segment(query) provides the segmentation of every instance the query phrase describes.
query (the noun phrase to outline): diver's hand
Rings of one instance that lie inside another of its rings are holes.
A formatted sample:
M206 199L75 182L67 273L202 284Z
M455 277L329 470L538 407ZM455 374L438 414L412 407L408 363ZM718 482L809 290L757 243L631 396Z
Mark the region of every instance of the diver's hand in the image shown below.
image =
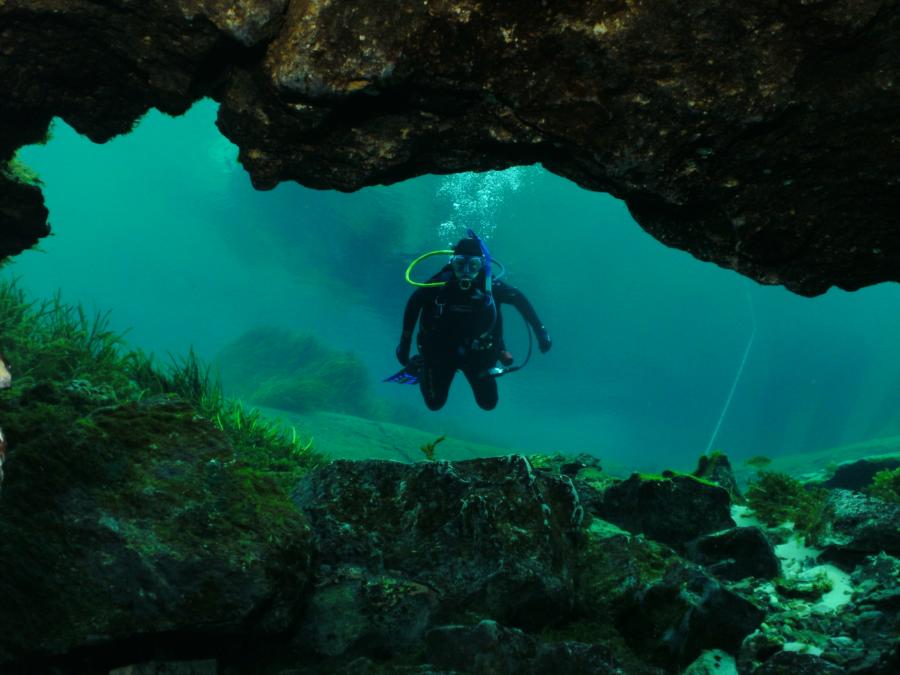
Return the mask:
M552 341L545 327L541 326L539 330L536 331L539 349L541 353L545 353L549 351L552 345Z
M396 357L402 366L408 366L410 358L409 356L411 345L410 340L404 339L402 338L395 351Z

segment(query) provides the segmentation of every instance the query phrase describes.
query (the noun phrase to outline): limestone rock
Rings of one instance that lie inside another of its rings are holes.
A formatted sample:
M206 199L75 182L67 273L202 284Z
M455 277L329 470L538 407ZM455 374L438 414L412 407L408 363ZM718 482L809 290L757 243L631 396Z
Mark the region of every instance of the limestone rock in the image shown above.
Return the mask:
M86 417L56 418L59 409L33 401L20 411L15 400L2 401L4 417L18 441L10 454L0 513L0 668L13 658L39 660L63 653L91 664L85 671L97 672L98 664L114 658L104 652L118 641L129 641L133 655L150 646L173 645L199 635L233 636L256 630L260 635L286 632L293 618L291 610L306 586L311 546L308 525L274 484L231 463L232 450L222 434L185 404L162 400L102 407ZM45 672L38 664L26 671Z
M847 490L837 489L830 492L827 503L832 514L826 531L818 540L824 550L820 558L850 568L866 556L883 552L896 557L900 555L900 504L890 503Z
M566 617L572 605L574 546L584 513L570 479L537 473L523 456L514 456L453 462L424 462L412 465L380 461L336 462L306 477L294 492L295 504L306 512L313 527L320 566L356 565L373 573L395 575L434 589L440 599L439 616L467 610L514 626L532 629L556 623Z
M843 463L837 466L832 476L823 482L822 486L831 489L836 488L857 491L862 491L871 484L876 473L885 470L891 470L900 467L900 458L866 458Z
M886 140L900 136L900 62L895 55L900 9L893 0L736 4L713 0L624 3L614 0L545 3L528 10L499 0L374 0L363 3L340 0L145 0L6 0L0 4L0 164L24 143L33 142L55 115L98 142L124 132L151 106L176 115L205 95L222 102L218 125L240 148L240 160L260 189L291 179L313 187L351 190L428 173L494 169L537 162L588 189L606 191L626 201L639 224L662 242L765 282L813 296L834 285L849 289L900 278L900 240L895 223L900 207L900 145ZM0 256L13 254L47 233L39 201L0 176L0 193L11 197L0 213Z
M693 473L696 477L716 483L728 491L732 499L733 503L740 504L744 503L744 499L738 487L730 462L725 454L715 451L708 455L703 455L699 458L697 467Z
M478 675L492 675L496 673L515 673L525 675L542 675L546 673L565 673L571 675L616 675L624 673L610 650L598 644L542 642L516 629L507 628L492 621L485 620L474 626L442 626L429 631L427 638L427 657L430 663L442 668Z
M650 585L637 594L634 602L620 613L617 625L634 651L667 668L685 667L695 660L705 649L720 649L732 653L737 652L743 640L759 626L766 614L758 607L724 587L698 567L681 565L670 567L662 579Z
M332 657L352 652L357 645L363 645L366 652L382 655L395 655L414 648L422 638L437 604L437 594L427 586L387 575L372 575L359 568L348 567L317 577L314 591L306 602L303 621L296 643L301 649L311 651L321 656Z
M736 526L730 514L730 497L725 489L685 474L672 474L668 476L642 476L635 474L626 480L618 482L606 488L599 498L589 501L589 507L593 514L633 533L641 533L654 540L671 546L677 550L683 550L687 543L702 535Z
M773 547L763 531L757 527L740 527L702 536L688 544L685 557L706 567L708 571L721 579L736 581L749 576L768 579L774 578L780 574L780 564Z

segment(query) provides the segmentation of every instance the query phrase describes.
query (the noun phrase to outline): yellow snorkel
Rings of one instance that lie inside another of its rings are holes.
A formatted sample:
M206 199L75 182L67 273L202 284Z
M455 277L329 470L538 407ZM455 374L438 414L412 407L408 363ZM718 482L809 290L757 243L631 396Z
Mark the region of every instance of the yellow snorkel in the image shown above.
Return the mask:
M450 249L444 250L437 250L426 253L413 260L408 267L405 274L405 278L408 283L414 286L423 288L444 286L447 282L442 281L432 282L417 282L411 279L411 272L416 265L428 258L440 255L453 255L454 251Z

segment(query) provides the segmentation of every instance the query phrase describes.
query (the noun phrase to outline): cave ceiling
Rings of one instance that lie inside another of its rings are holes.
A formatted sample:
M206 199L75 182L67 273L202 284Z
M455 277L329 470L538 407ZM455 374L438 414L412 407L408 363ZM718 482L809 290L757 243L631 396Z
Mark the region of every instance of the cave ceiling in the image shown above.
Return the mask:
M850 290L900 277L900 0L727 1L501 0L0 0L0 162L6 163L20 146L39 141L55 116L98 143L127 132L150 107L180 115L201 97L219 101L218 128L240 148L239 159L258 189L269 189L283 181L347 191L430 173L489 170L535 162L589 190L605 191L625 201L638 224L660 241L767 284L781 284L802 295L818 295L833 285ZM49 232L41 188L22 181L12 163L0 176L0 258L18 254Z

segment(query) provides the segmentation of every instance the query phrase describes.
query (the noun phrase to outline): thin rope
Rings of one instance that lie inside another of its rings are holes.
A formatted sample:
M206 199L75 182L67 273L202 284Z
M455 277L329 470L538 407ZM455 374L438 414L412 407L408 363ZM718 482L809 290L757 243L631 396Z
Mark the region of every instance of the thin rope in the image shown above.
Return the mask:
M754 305L749 290L748 282L745 278L743 288L748 305L752 324L752 329L739 366L722 410L705 451L703 455L708 455L711 449L726 415L747 361L750 352L754 341L757 330L757 322Z

